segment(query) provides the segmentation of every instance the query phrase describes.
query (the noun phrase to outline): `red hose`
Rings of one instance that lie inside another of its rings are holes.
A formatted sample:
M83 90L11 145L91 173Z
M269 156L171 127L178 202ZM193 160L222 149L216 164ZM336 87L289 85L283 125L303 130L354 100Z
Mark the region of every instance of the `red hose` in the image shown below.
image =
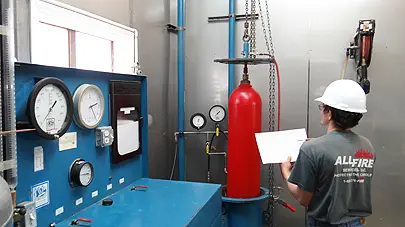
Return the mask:
M276 67L277 83L277 111L278 109L277 118L277 127L278 131L280 131L281 113L281 92L280 77L280 73L278 64L274 56L273 55L274 61L274 63Z

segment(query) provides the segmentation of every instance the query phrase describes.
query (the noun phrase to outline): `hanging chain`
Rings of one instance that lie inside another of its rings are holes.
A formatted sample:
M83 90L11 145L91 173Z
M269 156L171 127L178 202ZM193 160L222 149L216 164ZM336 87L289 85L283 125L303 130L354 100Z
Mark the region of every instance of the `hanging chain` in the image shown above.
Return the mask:
M246 0L245 5L245 16L244 31L243 40L244 42L248 42L250 41L249 30L249 19L248 21L249 15L249 0Z
M268 100L269 110L268 108L269 116L268 120L269 127L269 131L276 131L276 119L275 114L276 108L275 81L276 83L275 72L275 65L270 63L269 68L269 95ZM268 226L273 227L274 223L275 199L277 199L278 195L275 195L274 176L274 165L269 163L268 168L268 187L271 193L267 209L265 213L266 221L267 219ZM274 57L274 47L273 43L269 11L268 0L265 0L265 5L267 20L267 30L266 27L262 8L261 1L258 1L260 18L261 19L264 36L268 53L270 57Z
M256 48L256 19L254 16L256 13L256 0L251 0L251 36L250 34L251 40L250 48L251 56L252 58L256 58L257 49ZM260 0L259 1L260 3Z

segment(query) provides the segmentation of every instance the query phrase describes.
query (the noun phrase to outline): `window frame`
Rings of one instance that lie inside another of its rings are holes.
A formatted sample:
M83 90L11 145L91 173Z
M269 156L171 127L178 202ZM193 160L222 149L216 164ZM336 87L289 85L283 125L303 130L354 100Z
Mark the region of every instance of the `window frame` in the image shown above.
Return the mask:
M112 57L112 68L114 72L131 74L135 73L135 69L136 65L139 61L138 46L138 30L120 24L102 17L71 6L66 4L51 0L32 0L31 5L31 21L30 25L31 35L31 43L30 47L31 63L36 63L38 58L36 55L40 50L37 44L37 40L41 38L37 25L42 22L50 25L64 28L69 30L69 48L71 48L71 39L74 39L74 35L76 31L109 40L113 43L112 51L114 51ZM70 67L74 67L74 57L70 51ZM134 51L128 52L128 45Z

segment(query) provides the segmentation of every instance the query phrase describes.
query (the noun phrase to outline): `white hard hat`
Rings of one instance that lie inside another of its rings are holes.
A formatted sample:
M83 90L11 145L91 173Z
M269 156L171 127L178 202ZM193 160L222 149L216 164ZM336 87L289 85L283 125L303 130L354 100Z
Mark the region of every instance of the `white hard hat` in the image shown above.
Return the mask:
M352 80L344 79L342 80L337 80L331 83L326 89L322 97L315 99L315 100L320 102L331 107L341 110L354 113L367 113L366 104L366 95L364 91L360 85L356 82Z

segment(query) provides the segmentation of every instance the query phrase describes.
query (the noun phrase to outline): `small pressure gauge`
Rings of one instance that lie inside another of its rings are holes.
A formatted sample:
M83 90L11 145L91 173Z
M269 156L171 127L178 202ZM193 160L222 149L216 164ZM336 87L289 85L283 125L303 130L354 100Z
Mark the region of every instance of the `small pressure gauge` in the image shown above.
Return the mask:
M50 77L38 81L33 88L28 99L27 111L30 122L42 138L51 140L59 138L66 133L73 119L73 104L72 97L68 88L64 83L64 82L56 78Z
M86 161L82 159L76 159L71 165L69 173L69 181L71 186L74 187L87 187L92 181L94 177L94 169L91 163Z
M224 107L220 105L216 105L212 106L209 112L210 119L215 122L217 123L221 122L225 119L226 115L226 111Z
M102 92L100 88L95 85L87 84L82 84L75 92L73 98L75 108L74 115L74 119L77 125L82 128L92 129L97 127L100 123L103 117L104 113L104 97Z
M199 130L205 127L205 126L207 122L206 117L201 113L196 113L191 116L190 121L191 126L196 129Z

